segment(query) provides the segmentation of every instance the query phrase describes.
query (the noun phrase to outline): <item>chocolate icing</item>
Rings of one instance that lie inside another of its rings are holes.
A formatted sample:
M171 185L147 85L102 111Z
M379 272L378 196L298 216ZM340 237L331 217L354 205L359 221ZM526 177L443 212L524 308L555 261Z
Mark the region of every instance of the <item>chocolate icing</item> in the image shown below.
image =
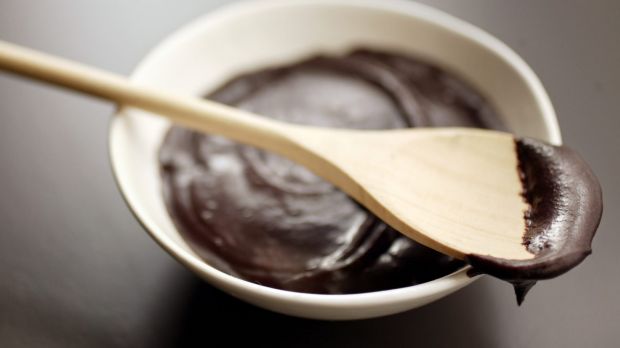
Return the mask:
M427 248L401 235L335 188L302 167L276 155L218 137L174 127L168 133L160 151L164 198L174 222L191 247L202 257L218 269L250 281L286 290L317 293L353 293L389 289L421 283L446 275L462 267L463 263ZM455 76L433 65L403 56L360 49L344 57L318 57L288 66L255 72L239 76L212 93L208 98L260 114L289 122L322 126L367 129L450 126L487 128L505 130L498 116L481 95ZM516 145L524 187L524 197L530 206L523 245L537 257L528 261L502 260L481 255L468 255L467 260L477 272L487 273L514 283L519 303L536 280L554 277L575 266L590 252L590 243L601 216L601 193L598 183L587 166L575 153L564 147L556 147L530 139L520 139Z
M428 281L448 274L464 266L462 262L429 249L401 235L335 188L305 169L279 156L221 138L174 127L168 133L160 152L165 202L178 229L193 249L213 266L241 278L280 289L317 293L354 293L403 287ZM334 127L370 129L441 126L462 126L504 129L493 109L477 92L453 75L426 63L402 56L368 51L358 51L343 57L318 57L285 67L265 70L239 76L212 93L208 98L288 122Z
M591 243L602 216L602 191L599 183L589 167L577 153L565 146L555 146L533 139L524 138L516 140L516 149L519 161L519 168L524 188L523 195L530 208L525 214L526 226L524 237L524 246L535 255L534 259L522 261L501 259L479 255L470 255L466 260L477 270L511 282L515 285L515 290L519 305L523 300L525 295L537 280L553 278L573 268L591 253Z

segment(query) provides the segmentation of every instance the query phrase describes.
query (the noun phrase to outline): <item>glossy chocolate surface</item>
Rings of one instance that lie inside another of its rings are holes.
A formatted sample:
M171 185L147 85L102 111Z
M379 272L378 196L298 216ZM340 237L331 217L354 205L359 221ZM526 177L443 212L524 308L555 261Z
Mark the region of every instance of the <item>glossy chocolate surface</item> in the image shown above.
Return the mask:
M286 290L317 293L353 293L401 287L425 282L450 273L461 267L463 263L429 249L401 235L331 185L305 169L282 157L221 138L174 127L169 131L160 152L165 201L175 223L194 250L212 265L226 272L257 283ZM237 77L214 92L207 98L288 122L321 126L366 129L389 129L411 127L463 126L504 130L499 117L479 93L450 73L419 60L381 52L360 50L343 57L317 57L285 67L264 70ZM600 186L589 168L577 154L565 147L557 147L532 139L519 139L514 146L524 187L524 198L531 207L526 215L527 229L524 233L524 247L536 256L528 261L503 260L483 255L468 255L467 260L477 273L486 273L513 283L519 304L537 280L554 277L577 265L591 252L590 244L601 217L602 202Z
M448 274L462 267L463 263L429 249L401 235L335 188L305 169L281 157L247 146L237 144L220 137L205 135L175 127L168 133L160 153L165 199L175 223L193 249L214 266L226 272L257 283L287 290L318 293L354 293L402 287L428 281ZM498 117L481 95L455 76L443 70L412 58L371 51L356 51L345 57L317 57L285 67L251 73L235 78L207 98L289 122L334 127L369 129L389 129L411 127L457 126L503 129Z

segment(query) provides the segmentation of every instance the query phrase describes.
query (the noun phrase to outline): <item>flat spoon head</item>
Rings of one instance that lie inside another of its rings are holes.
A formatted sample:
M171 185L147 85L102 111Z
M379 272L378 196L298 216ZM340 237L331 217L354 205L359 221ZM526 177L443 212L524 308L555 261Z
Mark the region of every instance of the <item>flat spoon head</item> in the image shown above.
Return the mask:
M310 154L302 162L342 189L390 225L416 241L455 257L467 260L477 270L514 283L519 302L536 280L554 277L577 265L591 252L590 245L602 215L602 194L598 181L583 159L569 148L555 146L531 139L516 139L513 135L495 131L459 128L445 129L414 129L390 131L367 131L333 130L304 128L302 133L291 132L297 144Z
M389 224L410 237L432 248L462 259L471 253L518 260L530 259L534 257L523 245L523 236L526 229L525 212L529 208L522 195L523 187L519 174L514 137L507 133L465 129L437 129L382 131L314 130L298 137L298 141L320 159L305 164L338 186Z

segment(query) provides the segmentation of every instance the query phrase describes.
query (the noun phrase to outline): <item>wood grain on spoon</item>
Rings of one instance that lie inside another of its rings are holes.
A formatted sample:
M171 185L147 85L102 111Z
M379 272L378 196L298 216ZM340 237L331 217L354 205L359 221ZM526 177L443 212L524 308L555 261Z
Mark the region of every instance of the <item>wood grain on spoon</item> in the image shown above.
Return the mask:
M522 183L517 170L518 164L514 136L502 132L462 128L373 131L342 130L293 125L272 120L214 102L134 85L123 77L10 44L0 42L0 68L19 74L166 116L173 122L204 132L217 134L283 155L305 166L337 186L396 229L423 244L458 258L473 254L513 260L525 260L535 258L522 244L526 228L524 214L528 207L522 196Z

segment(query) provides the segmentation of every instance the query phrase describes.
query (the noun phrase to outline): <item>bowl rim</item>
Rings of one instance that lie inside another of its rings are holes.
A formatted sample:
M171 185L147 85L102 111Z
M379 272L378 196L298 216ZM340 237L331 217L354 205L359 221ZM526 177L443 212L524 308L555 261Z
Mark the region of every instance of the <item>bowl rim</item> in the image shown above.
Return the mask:
M442 27L482 46L499 56L517 70L517 74L523 77L541 111L543 121L548 128L548 137L551 143L561 144L561 135L556 115L551 102L541 82L527 63L505 44L482 29L442 11L420 3L402 0L245 0L232 4L228 4L217 8L192 20L170 33L156 44L140 61L129 76L130 80L138 80L151 62L158 61L157 57L173 48L177 42L182 42L199 34L207 27L217 22L259 9L313 5L350 6L380 10L394 11ZM124 185L115 157L114 144L117 143L119 120L122 116L122 106L110 120L108 136L108 151L114 179L124 201L135 218L152 239L177 260L195 272L220 281L229 289L235 288L244 292L248 291L265 298L297 303L303 303L333 308L349 308L353 306L380 306L386 304L400 303L460 289L481 277L477 276L471 277L466 274L472 267L466 266L452 273L425 283L394 289L352 294L318 294L297 292L273 288L244 280L221 271L186 250L155 226L149 226L148 219L141 218L143 213L133 202L134 198L124 189Z

